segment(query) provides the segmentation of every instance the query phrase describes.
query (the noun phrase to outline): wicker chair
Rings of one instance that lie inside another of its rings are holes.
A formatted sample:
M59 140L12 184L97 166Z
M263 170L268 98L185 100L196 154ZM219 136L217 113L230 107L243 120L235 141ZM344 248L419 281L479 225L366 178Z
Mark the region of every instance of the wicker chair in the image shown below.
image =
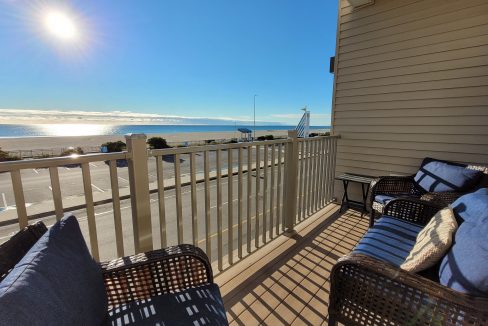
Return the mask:
M211 266L207 256L202 250L192 245L185 244L134 255L100 263L106 288L109 309L124 304L137 300L146 299L163 294L177 292L190 288L213 283L213 275ZM47 230L46 226L41 221L23 229L6 242L0 246L0 281L3 279Z
M467 192L426 192L418 186L414 179L415 175L410 175L408 176L382 176L372 182L371 187L370 205L371 209L370 222L370 226L373 225L376 217L384 213L385 204L375 200L378 195L386 195L402 197L410 197L418 198L424 201L435 202L445 205L451 204L453 202L458 198ZM479 184L474 189L470 189L469 193L481 187L486 187L488 184L488 167L462 164L445 161L441 161L454 165L465 167L467 169L475 170L484 172L484 176ZM433 160L433 159L428 158L423 161L422 165Z
M475 297L458 292L417 274L405 271L392 265L362 254L352 254L340 259L332 269L329 312L329 325L335 325L339 322L348 325L488 325L488 298ZM386 205L384 214L424 226L441 207L437 204L422 201L415 199L394 199Z

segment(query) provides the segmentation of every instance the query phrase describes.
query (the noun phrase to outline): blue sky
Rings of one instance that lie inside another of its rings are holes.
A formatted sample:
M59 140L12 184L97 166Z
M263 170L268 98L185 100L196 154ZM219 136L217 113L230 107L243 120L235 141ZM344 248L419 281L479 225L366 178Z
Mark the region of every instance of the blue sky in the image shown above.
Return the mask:
M337 1L319 0L212 0L96 1L0 0L0 109L18 110L29 109L28 115L35 119L35 110L50 110L65 111L94 111L99 112L126 111L141 115L148 114L245 120L252 119L253 95L257 94L257 121L297 124L301 107L307 105L311 111L313 125L329 125L333 75L328 72L329 57L334 55L337 8ZM44 30L43 18L51 8L64 12L75 21L80 37L75 43L56 40Z

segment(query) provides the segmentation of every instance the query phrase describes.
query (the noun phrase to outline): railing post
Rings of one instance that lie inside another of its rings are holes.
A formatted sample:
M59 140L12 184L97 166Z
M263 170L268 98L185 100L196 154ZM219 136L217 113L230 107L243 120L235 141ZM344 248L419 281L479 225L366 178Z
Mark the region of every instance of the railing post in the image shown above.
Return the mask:
M148 170L148 157L146 141L146 134L129 134L125 136L127 145L127 149L130 155L128 162L128 167L130 186L132 215L134 238L135 253L145 252L153 249L150 200Z
M288 133L288 139L292 140L287 145L285 162L284 185L285 185L284 192L284 207L283 211L284 215L284 221L286 232L293 232L295 222L297 207L297 196L298 174L298 151L297 130L290 130Z

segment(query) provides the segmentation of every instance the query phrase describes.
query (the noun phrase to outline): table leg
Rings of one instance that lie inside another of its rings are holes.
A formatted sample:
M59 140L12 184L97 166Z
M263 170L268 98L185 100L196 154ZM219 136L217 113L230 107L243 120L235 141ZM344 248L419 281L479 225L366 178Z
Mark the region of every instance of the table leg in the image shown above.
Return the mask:
M361 186L362 186L363 204L363 210L361 214L361 218L366 211L367 213L367 198L369 191L370 184L363 184L362 182ZM366 190L365 188L366 185Z
M346 180L342 180L343 182L344 193L342 198L341 203L340 212L342 212L342 210L345 204L349 205L348 202L349 201L348 194L348 186L349 182Z

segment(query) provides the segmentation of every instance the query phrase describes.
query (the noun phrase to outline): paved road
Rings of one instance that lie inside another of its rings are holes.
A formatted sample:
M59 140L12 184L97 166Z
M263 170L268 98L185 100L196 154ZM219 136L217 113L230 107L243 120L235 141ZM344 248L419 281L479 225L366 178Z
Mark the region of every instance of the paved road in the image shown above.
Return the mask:
M101 260L111 259L117 256L114 228L112 204L105 204L95 207L98 239ZM229 203L232 202L233 218L231 222L234 232L234 249L237 249L238 179L235 175L232 179L232 188L233 196L229 199L228 192L228 178L222 178L221 182L222 188L222 226L224 231L223 236L223 250L224 256L227 251L228 238L227 238ZM167 190L165 194L168 245L177 244L176 199L175 190ZM216 261L217 255L217 181L210 181L210 191L211 221L210 227L212 254L212 261ZM123 200L121 204L125 254L134 253L133 242L130 200ZM191 198L190 186L182 188L183 218L183 242L192 243ZM251 227L252 243L254 247L256 196L247 197L247 173L243 174L243 194L242 198L243 214L243 239L247 239L247 200L251 202L252 229ZM204 184L197 184L197 191L198 238L200 247L205 248L205 197ZM154 247L160 247L160 227L157 194L152 194L151 199L153 239ZM73 212L79 219L82 230L89 244L88 227L85 210L79 210ZM259 200L259 217L260 231L263 227L263 197L262 199L264 179L262 170L259 179L261 190ZM19 228L16 224L0 228L0 242L4 241ZM269 202L271 194L271 169L269 169L268 180L267 223L268 229L270 224ZM252 193L255 194L256 180L256 173L252 171ZM276 227L277 206L277 200L274 196L274 219L273 223ZM55 221L54 216L43 219L46 224L51 226ZM74 171L65 171L67 176L73 175ZM277 182L277 171L274 178ZM94 171L100 167L93 167ZM31 181L34 186L35 181Z

